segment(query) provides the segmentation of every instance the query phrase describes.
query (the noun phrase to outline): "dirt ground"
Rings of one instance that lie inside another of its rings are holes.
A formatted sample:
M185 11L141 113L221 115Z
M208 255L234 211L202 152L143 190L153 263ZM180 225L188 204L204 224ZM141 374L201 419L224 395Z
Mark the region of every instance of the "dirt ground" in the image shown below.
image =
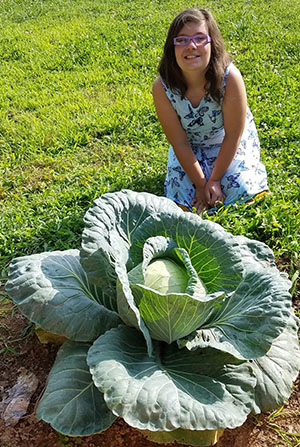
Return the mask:
M0 407L0 447L7 447L147 447L164 446L146 440L141 433L130 427L122 419L117 419L113 425L103 433L82 438L71 438L57 433L45 422L35 420L35 410L44 388L46 379L53 363L58 347L52 344L44 345L39 342L28 322L16 309L12 310L10 302L2 306L0 314L0 349L1 357L0 380L0 402L7 397L9 391L16 383L21 373L33 373L38 380L38 386L31 398L26 414L14 425L6 425ZM242 426L232 430L225 430L224 434L216 445L218 447L251 447L300 446L300 380L298 379L295 384L293 392L289 400L278 415L265 414L257 417L250 417Z

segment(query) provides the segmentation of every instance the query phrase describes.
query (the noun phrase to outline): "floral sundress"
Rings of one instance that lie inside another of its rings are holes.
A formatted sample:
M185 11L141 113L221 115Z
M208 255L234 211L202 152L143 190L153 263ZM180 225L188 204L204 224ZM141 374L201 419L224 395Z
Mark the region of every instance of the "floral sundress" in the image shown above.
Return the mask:
M223 81L223 96L219 104L207 93L197 107L193 107L187 98L181 99L180 93L176 94L169 89L161 79L165 91L180 120L182 126L186 132L189 142L207 180L209 179L217 157L225 134L222 110L222 102L225 91L227 77L232 63L225 70ZM232 162L221 180L221 187L226 198L223 205L243 202L249 200L257 194L268 189L267 175L265 167L260 160L260 146L257 131L251 111L247 106L245 126L238 149ZM166 197L192 210L191 202L195 194L195 187L179 163L171 145L168 156L167 173L164 188Z

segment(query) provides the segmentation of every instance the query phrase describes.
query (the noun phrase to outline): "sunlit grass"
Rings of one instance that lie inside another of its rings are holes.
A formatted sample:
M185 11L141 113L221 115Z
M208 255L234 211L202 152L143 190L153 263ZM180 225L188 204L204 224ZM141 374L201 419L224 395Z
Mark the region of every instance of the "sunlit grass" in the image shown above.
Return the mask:
M5 270L12 257L38 251L79 247L83 215L93 200L103 193L127 188L162 195L166 165L168 145L156 118L151 95L151 85L157 74L157 67L169 23L179 11L192 5L185 1L161 1L78 0L52 1L7 0L0 3L1 34L0 41L1 76L0 81L0 196L1 206L0 229L0 272ZM298 102L300 70L298 61L300 46L294 23L299 23L300 3L292 4L288 1L226 0L219 2L210 0L206 2L216 16L230 51L245 80L249 104L254 114L262 146L262 157L267 167L272 196L256 202L226 209L212 218L234 233L261 240L270 245L278 258L290 259L290 276L295 287L299 272L299 263L291 260L299 256L300 189L299 170L300 161L299 138L300 114Z

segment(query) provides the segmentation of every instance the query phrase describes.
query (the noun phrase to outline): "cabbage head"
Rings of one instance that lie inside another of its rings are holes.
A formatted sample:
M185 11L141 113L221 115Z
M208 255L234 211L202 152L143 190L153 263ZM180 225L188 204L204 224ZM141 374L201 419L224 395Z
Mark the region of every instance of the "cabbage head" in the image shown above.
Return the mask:
M68 435L81 436L100 432L109 427L118 416L156 442L177 442L198 446L212 445L217 439L215 432L241 425L251 412L255 414L276 408L287 400L300 367L297 331L298 323L291 306L290 283L286 276L277 270L272 252L264 243L228 233L219 225L191 213L185 213L169 200L149 194L124 190L120 192L105 194L94 202L85 215L81 249L47 252L14 259L10 266L6 290L24 315L47 331L64 336L67 340L59 351L37 411L37 417L51 424L53 428Z
M187 272L183 268L173 261L168 259L160 259L158 258L148 265L145 271L144 279L142 276L142 281L144 285L162 294L171 293L181 293L185 292L187 286L188 278ZM134 283L136 272L142 273L142 265L140 264L130 271L128 275L129 281L132 285Z

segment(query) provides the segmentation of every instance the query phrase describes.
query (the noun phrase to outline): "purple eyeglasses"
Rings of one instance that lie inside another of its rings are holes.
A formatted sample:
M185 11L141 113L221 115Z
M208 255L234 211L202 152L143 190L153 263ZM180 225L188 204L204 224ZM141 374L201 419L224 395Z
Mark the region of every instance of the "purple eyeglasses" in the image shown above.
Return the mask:
M211 42L211 37L207 35L201 34L199 34L195 36L178 36L173 39L173 41L174 45L183 46L184 46L188 45L191 40L196 46L198 46L203 45L207 43Z

